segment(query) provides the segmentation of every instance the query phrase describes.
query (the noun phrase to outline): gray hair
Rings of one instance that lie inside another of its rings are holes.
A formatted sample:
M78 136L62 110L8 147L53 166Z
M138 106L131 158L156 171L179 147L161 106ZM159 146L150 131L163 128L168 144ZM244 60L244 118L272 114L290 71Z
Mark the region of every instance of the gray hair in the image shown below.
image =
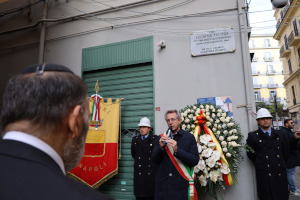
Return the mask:
M176 110L178 109L172 109L174 110L170 110L166 111L165 116L165 120L167 115L167 114L174 113L175 113L178 120L182 119L181 118L181 116L180 116L178 111Z

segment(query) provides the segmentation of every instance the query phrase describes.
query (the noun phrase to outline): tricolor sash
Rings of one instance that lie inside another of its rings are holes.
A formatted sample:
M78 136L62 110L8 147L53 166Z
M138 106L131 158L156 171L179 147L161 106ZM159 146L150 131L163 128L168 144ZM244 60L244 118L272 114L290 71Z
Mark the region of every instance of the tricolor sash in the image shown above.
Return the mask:
M181 176L188 181L189 181L188 198L190 200L198 200L196 189L194 185L194 181L195 175L193 168L189 167L181 162L180 160L173 156L174 152L174 151L172 147L168 144L166 144L165 148L168 155L170 159ZM160 135L162 136L167 133L164 133Z

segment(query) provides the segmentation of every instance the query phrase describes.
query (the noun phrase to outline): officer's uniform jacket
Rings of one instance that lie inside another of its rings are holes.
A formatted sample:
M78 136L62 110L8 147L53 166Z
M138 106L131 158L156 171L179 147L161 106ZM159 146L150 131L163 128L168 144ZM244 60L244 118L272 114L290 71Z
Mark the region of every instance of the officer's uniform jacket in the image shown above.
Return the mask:
M155 180L156 166L152 161L151 158L152 151L156 142L156 140L159 140L159 136L151 134L149 134L149 136L143 140L142 140L140 135L132 138L131 151L132 156L134 159L134 193L136 197L154 197Z
M286 171L286 162L288 158L290 149L289 148L289 139L281 132L271 128L271 136L263 132L260 128L258 130L248 133L247 143L255 152L253 153L249 151L247 155L251 160L255 166L256 170L256 174L257 188L258 196L260 200L287 200L289 196L288 191L288 185Z

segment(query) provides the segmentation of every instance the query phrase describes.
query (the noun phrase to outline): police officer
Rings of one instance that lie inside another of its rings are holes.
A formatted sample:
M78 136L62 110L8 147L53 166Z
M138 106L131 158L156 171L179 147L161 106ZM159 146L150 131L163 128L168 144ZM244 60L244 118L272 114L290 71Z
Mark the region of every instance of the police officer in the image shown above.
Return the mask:
M140 128L140 135L132 138L131 151L132 156L134 160L134 193L137 200L154 200L154 186L156 166L151 160L151 156L154 145L159 139L159 137L150 133L151 128L150 121L147 117L143 117L138 125Z
M253 150L247 152L247 156L250 158L254 165L256 170L257 192L260 200L288 200L289 196L286 168L286 161L288 157L289 153L289 142L288 137L280 131L276 131L275 129L271 128L272 117L269 111L264 108L258 110L256 119L259 125L259 129L255 131L248 133L247 143Z

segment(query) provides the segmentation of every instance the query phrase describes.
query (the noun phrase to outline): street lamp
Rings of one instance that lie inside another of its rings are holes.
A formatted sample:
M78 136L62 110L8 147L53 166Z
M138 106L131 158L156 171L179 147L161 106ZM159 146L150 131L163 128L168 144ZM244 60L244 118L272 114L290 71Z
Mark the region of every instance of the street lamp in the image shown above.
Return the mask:
M271 0L272 5L276 8L281 8L285 6L287 4L288 0Z

